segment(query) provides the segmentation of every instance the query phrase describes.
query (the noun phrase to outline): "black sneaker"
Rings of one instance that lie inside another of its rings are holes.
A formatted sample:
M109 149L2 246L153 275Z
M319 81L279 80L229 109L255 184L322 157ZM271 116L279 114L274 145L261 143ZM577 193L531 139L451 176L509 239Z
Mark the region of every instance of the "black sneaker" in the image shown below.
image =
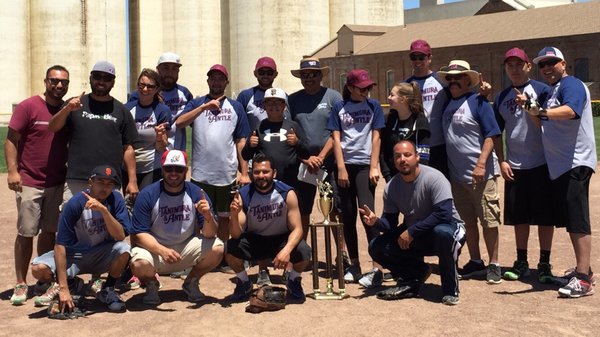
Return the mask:
M376 297L383 300L395 300L408 298L412 298L417 296L420 289L415 282L411 284L400 285L393 287L377 292Z
M487 266L486 279L487 283L490 284L498 284L502 282L501 270L500 266L499 266L495 264L490 264Z
M293 280L289 279L287 282L287 289L289 294L292 298L296 300L300 300L304 301L306 298L301 283L302 277L297 277Z
M468 260L470 261L458 270L458 275L459 279L466 279L470 278L486 276L487 272L486 265L482 262L476 262L472 260Z
M242 281L238 278L236 278L236 288L235 288L233 293L231 296L231 300L235 301L239 301L244 299L246 298L251 294L253 286L252 287L252 282L249 280L245 282Z

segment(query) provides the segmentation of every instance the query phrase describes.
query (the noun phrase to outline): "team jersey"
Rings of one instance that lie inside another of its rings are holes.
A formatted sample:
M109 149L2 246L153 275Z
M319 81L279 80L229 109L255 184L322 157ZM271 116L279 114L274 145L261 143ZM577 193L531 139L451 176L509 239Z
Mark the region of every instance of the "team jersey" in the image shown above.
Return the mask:
M106 242L115 242L116 240L110 236L101 212L84 208L88 200L81 191L72 197L64 206L60 217L56 244L62 245L76 252L84 252L89 250L99 244ZM111 214L123 227L125 232L131 227L129 217L123 196L118 191L113 191L103 203ZM84 192L90 195L89 189Z
M192 178L196 181L216 186L225 186L230 184L235 180L238 168L236 141L242 138L248 138L250 133L246 115L240 103L228 98L222 98L220 110L204 111L192 122ZM209 95L196 98L189 102L184 110L184 114L213 99Z
M372 148L372 130L384 128L385 124L383 112L378 101L368 98L365 101L358 102L347 100L336 103L333 108L326 128L332 131L340 131L340 135L341 145L345 163L350 164L369 165Z
M140 105L139 101L131 101L124 105L129 109L135 122L138 133L138 137L133 146L135 151L136 167L136 173L145 173L161 168L161 160L162 152L158 152L155 147L156 141L156 134L154 127L166 122L170 124L171 120L169 107L157 101L146 107Z
M543 150L541 129L534 124L527 112L523 110L521 106L516 103L516 89L543 104L547 98L549 91L549 87L541 82L531 80L521 86L517 87L509 87L505 89L496 96L494 102L494 110L500 130L506 130L505 136L506 152L505 158L511 168L518 169L529 169L544 165L546 161Z
M169 90L163 90L159 93L163 99L163 103L168 107L171 113L170 116L170 120L171 124L174 124L177 118L182 112L188 102L193 99L193 95L191 93L186 87L176 83L176 86ZM177 128L173 125L168 132L168 143L167 150L176 149L186 151L186 133L185 128ZM129 102L138 100L139 95L137 91L134 91L131 95Z
M244 232L253 233L264 236L270 236L284 234L290 232L287 223L287 205L286 201L287 195L292 188L284 183L276 180L273 183L273 189L267 193L263 193L255 189L253 184L246 185L241 188L239 192L242 199L244 212L246 215L247 222Z
M542 140L551 180L554 180L564 173L577 166L586 166L595 171L597 161L590 95L588 88L579 80L571 75L562 78L551 87L551 92L544 108L548 109L566 105L575 112L576 117L569 120L542 120Z
M475 93L470 92L457 98L451 99L443 113L442 120L447 152L450 175L450 180L455 182L472 183L472 174L480 155L485 138L497 136L501 134L500 130L494 116L493 110L490 104ZM486 170L485 180L491 179L499 174L499 167L493 150L486 163Z
M429 121L435 98L438 93L443 90L443 86L437 77L437 73L432 73L423 77L419 77L413 76L409 77L405 82L410 83L414 81L418 84L421 91L422 101L426 116Z
M164 182L161 180L145 187L139 194L136 200L132 218L132 224L130 233L134 234L141 233L148 233L155 237L161 245L169 247L183 242L196 235L204 224L204 216L196 210L195 204L201 200L202 196L202 189L193 183L188 182L184 182L185 186L179 193L172 194L164 189ZM208 196L204 193L205 197L211 206L212 211L212 204ZM217 218L213 213L213 218Z

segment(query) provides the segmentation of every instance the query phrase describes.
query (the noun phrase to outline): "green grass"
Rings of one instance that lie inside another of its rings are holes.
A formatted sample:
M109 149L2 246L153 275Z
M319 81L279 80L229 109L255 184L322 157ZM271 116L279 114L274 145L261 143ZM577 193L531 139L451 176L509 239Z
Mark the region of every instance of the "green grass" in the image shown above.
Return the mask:
M594 127L596 144L596 148L597 154L600 159L600 117L594 117ZM191 162L191 136L192 130L188 128L187 133L187 146L188 162L192 163ZM0 172L3 173L7 172L6 165L3 147L0 153ZM0 139L2 139L2 143L6 138L7 128L8 127L4 126L0 128Z

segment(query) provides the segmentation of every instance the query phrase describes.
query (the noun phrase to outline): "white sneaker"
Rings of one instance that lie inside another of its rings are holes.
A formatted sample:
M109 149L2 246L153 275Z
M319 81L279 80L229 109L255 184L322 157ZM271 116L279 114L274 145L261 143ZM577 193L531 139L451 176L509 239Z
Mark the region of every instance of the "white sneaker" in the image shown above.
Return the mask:
M365 288L373 288L381 286L383 281L383 275L382 271L377 268L373 268L372 270L365 274L359 279L358 283Z
M188 283L187 280L182 285L182 287L183 291L187 294L189 302L193 302L195 303L200 302L205 300L205 295L200 291L199 286L199 279L197 278L191 278Z
M154 278L153 280L146 282L146 290L145 294L143 298L143 303L152 305L156 305L160 304L161 300L158 294L159 288L159 283Z

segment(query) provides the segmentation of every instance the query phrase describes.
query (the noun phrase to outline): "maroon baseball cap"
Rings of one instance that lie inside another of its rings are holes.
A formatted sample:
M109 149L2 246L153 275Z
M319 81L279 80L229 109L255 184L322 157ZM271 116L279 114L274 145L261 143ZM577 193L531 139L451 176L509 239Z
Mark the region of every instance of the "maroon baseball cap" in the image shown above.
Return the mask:
M370 79L367 71L363 69L354 69L347 73L346 80L346 84L352 86L357 87L362 89L377 84Z
M210 73L214 71L216 71L220 72L225 75L226 79L228 79L228 72L225 66L224 66L220 64L216 64L212 66L207 73L207 76L210 76Z
M530 62L528 57L524 50L515 47L509 50L505 53L505 57L503 63L506 63L507 59L511 57L515 57L523 61L528 63Z
M431 55L431 48L427 41L419 39L414 41L413 41L410 46L410 50L409 54L418 53L426 55Z
M277 71L277 67L275 62L273 58L266 56L258 59L256 64L255 69L256 70L263 68L268 68Z

